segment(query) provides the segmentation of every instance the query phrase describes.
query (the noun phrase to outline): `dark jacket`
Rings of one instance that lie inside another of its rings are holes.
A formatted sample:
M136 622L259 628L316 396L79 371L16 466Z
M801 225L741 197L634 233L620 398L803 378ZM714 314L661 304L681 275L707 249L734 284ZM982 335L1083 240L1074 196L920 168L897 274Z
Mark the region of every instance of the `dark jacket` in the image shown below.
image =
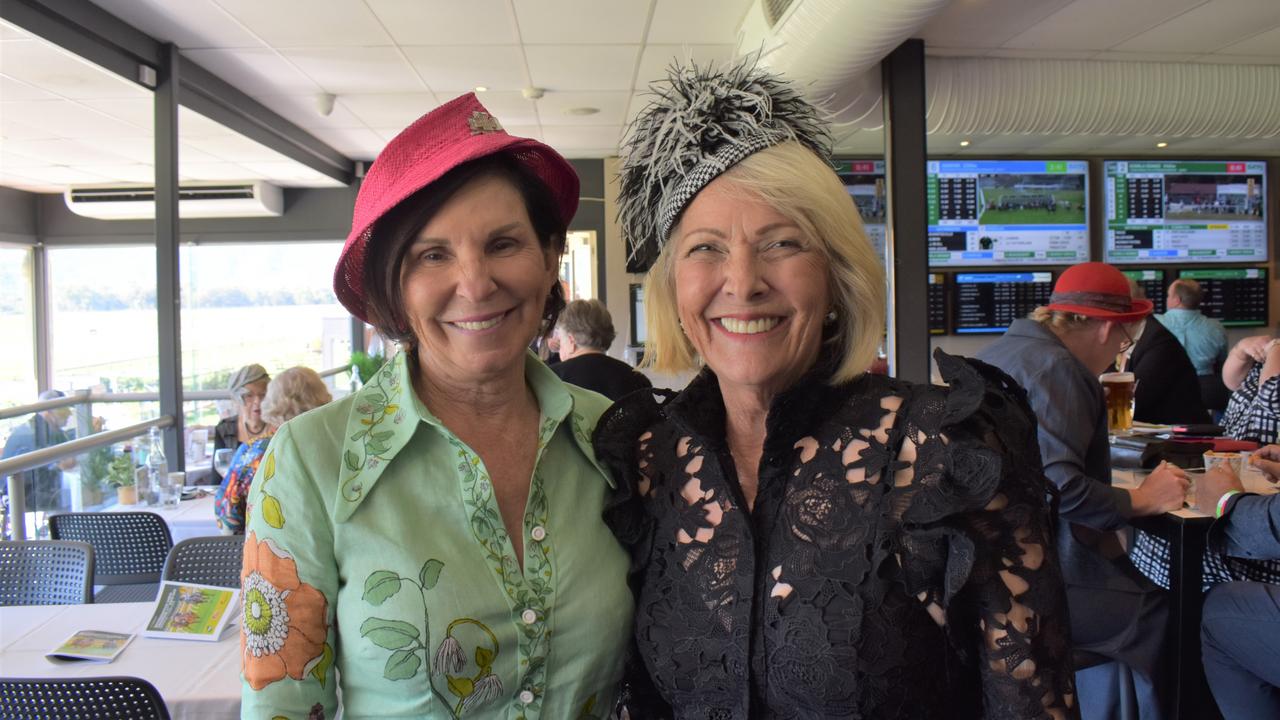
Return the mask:
M938 354L950 390L870 375L837 386L829 383L833 362L810 373L774 399L768 415L754 506L749 510L726 439L726 412L716 376L706 369L683 391L658 405L650 392L633 393L606 413L596 429L596 452L618 479L618 494L604 518L633 556L631 584L636 594L635 652L641 662L629 662L628 681L633 717L776 719L780 718L1041 718L1049 706L1074 717L1061 703L1072 685L1062 582L1052 545L1049 485L1040 468L1031 413L1017 388L997 371ZM1017 628L1005 616L1013 603L1031 613ZM1004 668L1027 667L1029 675L1015 679ZM986 643L979 627L1001 640Z
M589 353L550 365L551 369L564 381L599 393L614 401L636 390L652 387L650 381L643 375L626 363L600 353Z
M1222 517L1215 521L1210 531L1209 541L1212 548L1228 556L1262 560L1280 560L1280 495L1259 495L1246 493L1234 496L1229 500Z
M1127 527L1132 510L1129 492L1113 487L1103 389L1093 373L1077 360L1052 331L1033 320L1016 319L1005 335L978 352L978 357L1004 370L1025 389L1039 424L1038 437L1045 473L1061 492L1057 545L1067 586L1072 632L1076 646L1127 663L1150 678L1158 667L1165 627L1162 590L1133 567L1113 531Z
M1200 382L1186 350L1173 334L1158 321L1148 319L1142 334L1133 350L1128 366L1137 379L1134 419L1143 422L1161 424L1208 423L1209 415L1201 399Z

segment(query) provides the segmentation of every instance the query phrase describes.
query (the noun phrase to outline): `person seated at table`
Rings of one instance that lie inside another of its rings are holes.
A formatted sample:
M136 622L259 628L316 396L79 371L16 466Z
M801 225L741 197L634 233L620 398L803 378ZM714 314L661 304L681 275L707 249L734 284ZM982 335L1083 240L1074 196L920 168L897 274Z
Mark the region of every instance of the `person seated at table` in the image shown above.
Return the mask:
M261 404L271 377L260 364L251 364L239 368L229 381L228 390L237 406L237 414L220 421L215 427L214 454L220 449L235 449L267 434L267 425L261 415ZM223 478L215 468L211 470L215 482L221 483Z
M626 363L608 356L604 353L616 337L611 316L606 306L598 299L570 301L558 320L554 335L558 340L560 362L549 366L562 380L599 393L615 401L632 391L651 387L649 380Z
M250 493L243 577L245 619L242 626L243 717L333 718L341 700L345 718L601 718L614 708L634 609L626 579L629 560L602 520L610 485L589 440L608 400L562 381L528 349L535 336L549 335L566 300L557 279L568 227L579 203L579 180L570 162L537 140L512 136L471 92L434 109L389 141L358 189L352 227L334 273L334 291L345 308L402 347L358 392L285 424L274 437Z
M1222 422L1227 435L1235 439L1256 441L1264 444L1277 442L1280 426L1280 339L1267 334L1242 339L1229 352L1222 371L1223 382L1232 393Z
M1158 424L1207 423L1210 416L1201 399L1200 383L1193 365L1185 349L1175 336L1158 321L1147 320L1134 335L1134 344L1127 353L1127 361L1116 370L1133 372L1137 381L1133 417L1137 421ZM1129 278L1131 298L1146 300L1144 290L1135 280Z
M1233 582L1216 585L1206 596L1202 618L1202 658L1211 690L1226 720L1265 718L1280 718L1280 573L1267 582ZM1216 519L1209 532L1208 548L1226 555L1261 560L1280 560L1280 494L1262 495L1249 493L1228 465L1222 464L1207 472L1195 488L1197 507L1203 512L1212 512ZM1273 483L1280 481L1280 446L1270 444L1253 453L1249 462Z
M1218 320L1205 316L1200 309L1203 298L1203 289L1198 281L1187 278L1178 278L1168 286L1166 298L1167 312L1153 317L1171 332L1185 349L1195 369L1201 389L1201 398L1207 408L1220 413L1225 410L1230 395L1222 381L1220 369L1227 356L1228 342L1225 330Z
M298 366L286 370L269 382L261 404L261 415L264 425L263 432L249 442L240 445L233 456L226 475L215 494L214 504L219 526L225 532L243 535L245 526L245 508L249 490L270 441L279 426L302 413L328 403L332 397L320 376L310 368Z
M1075 673L1083 718L1107 717L1118 704L1119 664L1124 663L1133 671L1142 718L1159 717L1161 692L1157 686L1167 613L1164 591L1141 575L1128 559L1115 531L1127 528L1130 518L1160 514L1182 507L1189 483L1183 470L1163 464L1134 489L1113 488L1105 400L1097 376L1132 344L1132 334L1153 309L1150 300L1132 298L1125 275L1110 265L1092 261L1065 270L1054 285L1049 304L1035 309L1028 318L1015 320L1006 333L976 356L1004 370L1025 389L1039 422L1038 436L1045 472L1060 490L1058 537L1075 648L1114 660Z

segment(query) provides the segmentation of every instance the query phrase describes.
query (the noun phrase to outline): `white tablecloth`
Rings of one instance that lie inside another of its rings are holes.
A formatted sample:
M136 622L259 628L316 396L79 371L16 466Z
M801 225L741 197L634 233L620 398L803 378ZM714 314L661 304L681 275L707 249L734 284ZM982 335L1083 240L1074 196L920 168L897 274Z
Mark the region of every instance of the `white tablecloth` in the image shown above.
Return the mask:
M240 717L239 642L237 629L231 627L219 642L142 638L141 633L152 608L152 603L124 603L120 604L0 607L0 677L84 677L131 676L144 678L156 687L175 720L198 720L233 719ZM136 634L135 639L114 662L106 664L88 662L55 664L43 656L78 630L100 630Z
M204 497L181 501L177 510L167 510L159 508L130 505L125 506L115 505L106 509L111 512L130 511L146 511L158 513L168 524L174 544L188 538L223 534L217 525L212 493Z

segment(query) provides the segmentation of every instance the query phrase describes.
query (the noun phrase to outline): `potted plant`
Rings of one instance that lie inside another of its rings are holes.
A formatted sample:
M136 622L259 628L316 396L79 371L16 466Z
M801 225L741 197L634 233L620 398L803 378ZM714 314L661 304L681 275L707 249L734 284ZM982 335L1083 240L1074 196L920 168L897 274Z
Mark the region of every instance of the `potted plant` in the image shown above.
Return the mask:
M116 488L118 504L123 505L133 505L137 503L136 476L131 454L127 451L115 456L110 462L107 469L107 482Z
M370 355L363 352L353 352L351 356L350 366L355 369L361 384L370 382L385 361L384 355Z

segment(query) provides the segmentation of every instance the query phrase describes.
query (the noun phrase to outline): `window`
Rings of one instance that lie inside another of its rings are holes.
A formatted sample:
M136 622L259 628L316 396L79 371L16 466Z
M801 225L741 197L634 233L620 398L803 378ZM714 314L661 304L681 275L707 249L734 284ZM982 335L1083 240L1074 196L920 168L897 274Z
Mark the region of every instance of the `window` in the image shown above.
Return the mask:
M35 401L37 393L34 351L32 305L32 252L29 248L0 246L0 338L4 338L5 351L0 354L0 407L30 403Z

